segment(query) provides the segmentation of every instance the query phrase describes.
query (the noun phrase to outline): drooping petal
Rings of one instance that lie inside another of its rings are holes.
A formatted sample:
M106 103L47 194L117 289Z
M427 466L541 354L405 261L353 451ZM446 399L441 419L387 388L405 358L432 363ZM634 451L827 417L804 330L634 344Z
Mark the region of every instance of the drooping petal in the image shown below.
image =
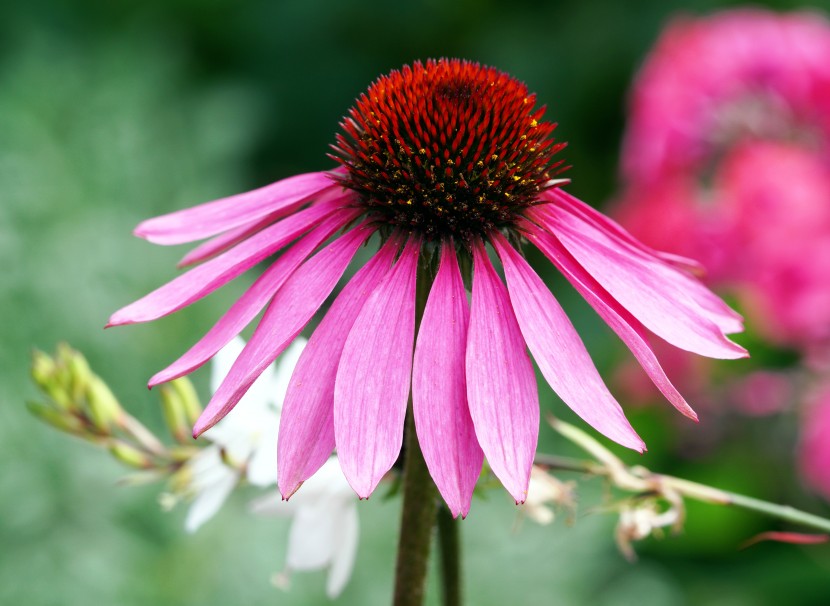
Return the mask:
M619 404L608 390L595 367L586 348L564 311L541 279L500 233L494 232L492 241L502 261L511 303L523 336L541 371L552 388L573 411L601 433L624 446L642 452L645 446L626 418Z
M207 333L182 356L166 368L154 375L149 382L150 387L169 381L189 373L202 365L251 322L297 268L317 247L345 224L355 218L356 213L343 212L333 215L323 220L318 227L295 244L276 260L245 292Z
M115 312L109 320L108 326L150 321L172 313L196 301L217 289L278 250L337 210L335 203L316 205L298 212L262 231L230 250L190 270L135 302ZM352 211L341 211L344 215Z
M698 304L702 312L706 315L726 334L741 332L743 328L743 318L722 300L693 276L705 273L705 269L696 261L677 255L652 249L635 238L620 225L583 202L561 190L549 190L544 196L581 219L591 224L623 248L636 255L643 255L649 260L655 257L676 268L675 279L682 283L685 294Z
M294 370L283 404L278 443L278 485L284 498L288 498L327 461L335 446L334 423L334 388L337 369L346 339L358 314L372 291L388 272L400 248L400 240L392 237L381 249L352 279L338 296L312 335Z
M176 266L181 268L200 263L225 251L272 224L287 214L287 210L280 210L220 234L201 244L187 253ZM330 188L315 196L315 204L325 204L336 199L343 201L347 196L338 188Z
M622 242L649 255L657 257L678 268L695 273L704 272L705 268L697 261L683 256L653 249L633 236L617 222L560 188L555 188L544 191L542 197L561 205L585 220L592 223L599 229L611 234Z
M277 213L220 234L201 244L187 253L177 264L178 269L194 265L217 255L225 251L278 220L281 213Z
M615 332L631 351L655 385L679 412L696 421L697 415L667 377L649 343L644 327L622 306L579 265L555 237L537 229L528 228L528 237L551 261L585 299L606 323Z
M622 305L647 328L676 347L713 358L732 359L747 356L746 351L725 337L723 330L712 318L711 311L702 305L689 287L690 277L679 272L658 259L641 254L635 254L630 249L620 246L604 232L587 222L555 205L545 205L546 212L535 208L528 211L528 216L556 236L574 258Z
M418 439L431 476L454 517L468 514L474 488L482 467L483 453L478 443L467 403L465 368L465 356L469 318L468 303L453 244L446 241L443 246L440 266L432 286L418 334L413 366L413 410Z
M488 258L483 244L477 243L473 248L474 274L470 321L466 354L467 392L471 415L478 440L493 471L517 502L522 503L526 499L530 473L538 439L539 421L539 407L534 372L505 287L500 280Z
M296 338L288 348L284 351L279 360L273 378L271 387L273 402L277 410L281 410L284 401L287 393L291 378L307 344L308 340L301 336Z
M413 351L415 282L420 239L412 236L394 267L371 294L356 319L346 340L336 375L334 395L334 425L339 460L347 480L360 498L367 498L398 457L402 443L404 420L409 393Z
M545 191L546 197L578 218L591 224L599 231L604 233L610 240L634 256L644 256L647 262L653 263L655 257L679 270L673 273L676 280L681 284L686 295L700 306L700 311L709 318L726 334L741 332L743 328L743 318L722 300L693 276L705 273L705 269L696 261L677 255L652 249L635 238L620 225L583 202L561 190ZM549 212L549 208L542 206L540 210Z
M194 436L197 436L217 422L232 409L268 365L284 350L303 328L331 292L359 247L371 233L364 224L340 237L303 264L298 270L294 272L275 296L254 333L223 383L216 392L194 427Z
M286 215L327 189L338 187L327 172L315 172L290 177L261 188L203 204L150 219L139 224L134 231L136 235L157 244L168 245L196 241L235 228L280 211Z

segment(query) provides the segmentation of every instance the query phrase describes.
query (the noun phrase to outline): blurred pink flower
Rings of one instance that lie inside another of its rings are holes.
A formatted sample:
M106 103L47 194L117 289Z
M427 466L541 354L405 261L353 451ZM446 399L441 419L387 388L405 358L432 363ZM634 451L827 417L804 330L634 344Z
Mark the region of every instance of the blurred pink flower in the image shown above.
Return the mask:
M830 501L830 383L826 383L815 390L810 399L801 423L801 436L798 454L801 473L808 485L814 490Z
M830 345L830 196L830 44L830 23L815 14L782 15L758 10L735 10L700 19L680 19L667 29L644 64L633 89L630 115L622 153L623 192L615 213L621 222L648 245L700 259L707 271L709 283L737 296L747 311L753 328L770 342L807 352Z
M805 350L814 345L830 343L830 168L825 158L790 144L770 143L755 143L735 149L725 160L719 171L719 195L731 239L733 264L721 270L721 281L736 292L753 318L757 318L755 329L772 342Z
M212 238L184 257L183 265L202 264L111 316L110 326L153 320L188 306L276 252L284 251L199 343L151 380L151 385L174 379L201 366L269 304L257 328L194 428L196 436L211 427L234 407L262 371L291 343L327 299L359 248L375 233L384 243L335 299L298 361L283 406L278 448L279 488L287 499L326 462L335 446L346 478L360 497L368 497L399 455L411 382L414 418L424 457L438 488L454 515L466 515L485 454L493 471L517 502L525 502L539 428L539 410L534 369L525 348L529 349L549 384L576 413L613 441L642 452L644 444L601 379L577 333L557 301L516 247L523 238L533 243L560 270L629 347L663 394L686 416L696 416L664 374L646 339L647 329L673 345L708 357L738 358L746 352L724 336L741 328L740 318L687 272L689 260L647 249L616 224L557 187L555 154L562 148L525 85L499 71L456 59L419 63L379 78L348 112L333 151L342 168L290 177L263 188L143 222L135 233L160 245ZM419 265L435 274L416 340L415 329L416 274ZM486 247L489 242L502 264L507 285L497 274ZM473 267L470 304L460 266Z
M666 29L650 54L636 79L632 93L628 127L623 148L622 172L625 180L640 183L661 180L670 175L705 172L719 150L737 139L799 140L826 155L830 124L830 24L818 14L806 13L786 15L754 9L739 9L697 19L680 18Z
M792 405L795 394L792 378L787 373L771 371L756 371L742 377L729 386L729 399L733 406L748 415L753 416L764 416L779 413Z

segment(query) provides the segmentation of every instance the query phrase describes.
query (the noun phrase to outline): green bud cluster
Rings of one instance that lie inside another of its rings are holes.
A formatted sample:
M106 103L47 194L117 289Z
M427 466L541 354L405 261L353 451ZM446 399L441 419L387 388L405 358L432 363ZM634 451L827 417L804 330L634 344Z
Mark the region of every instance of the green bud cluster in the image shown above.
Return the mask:
M190 428L201 413L201 406L194 387L187 379L179 379L163 387L161 391L162 411L169 431L179 445L168 447L145 426L126 412L104 380L92 372L84 356L66 344L59 344L53 357L39 350L33 353L31 374L35 384L46 397L46 402L27 402L28 409L37 418L58 430L90 442L107 450L114 458L131 468L154 472L155 477L174 474L201 449L190 438Z

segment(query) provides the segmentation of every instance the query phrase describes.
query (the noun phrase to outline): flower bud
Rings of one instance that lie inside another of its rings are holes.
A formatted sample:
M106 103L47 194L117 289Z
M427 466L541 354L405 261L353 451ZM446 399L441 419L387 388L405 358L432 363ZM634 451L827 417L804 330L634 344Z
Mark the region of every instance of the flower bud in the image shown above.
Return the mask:
M109 433L113 425L119 425L123 416L123 412L121 407L117 400L107 385L98 376L92 375L88 377L87 402L88 411L90 419L96 428L105 433Z
M177 394L180 400L180 403L184 411L187 422L190 426L194 425L202 413L202 407L195 389L191 381L187 378L183 377L170 382L169 385Z
M86 392L90 381L95 378L86 360L82 354L70 348L66 344L66 367L68 371L69 379L69 391L72 402L79 402Z
M48 405L35 402L27 402L27 409L37 418L61 431L75 435L81 435L85 433L85 426L83 422L69 412L64 410L58 409Z
M114 457L123 463L129 466L141 469L148 469L153 467L153 461L147 454L135 447L123 442L115 442L110 446L109 450Z
M43 352L37 350L33 352L31 372L31 376L38 387L60 408L67 411L77 410L74 403L60 378L60 367L53 358Z
M190 435L190 424L187 417L187 411L179 390L176 389L174 385L165 385L161 387L160 393L163 415L169 430L174 439L180 443L186 443Z

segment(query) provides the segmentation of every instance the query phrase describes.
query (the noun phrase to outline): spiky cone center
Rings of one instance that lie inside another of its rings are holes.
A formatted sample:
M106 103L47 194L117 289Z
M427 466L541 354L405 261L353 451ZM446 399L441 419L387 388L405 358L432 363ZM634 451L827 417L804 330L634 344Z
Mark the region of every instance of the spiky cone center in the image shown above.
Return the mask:
M361 205L382 224L419 232L428 242L450 237L463 241L483 237L492 229L511 231L521 211L537 202L539 193L554 184L552 178L561 168L561 161L555 162L553 156L565 146L551 137L556 124L542 120L546 108L535 106L535 96L519 81L505 73L469 61L441 59L418 62L379 78L362 94L341 123L342 131L336 136L335 158L347 169L341 184L357 193Z

